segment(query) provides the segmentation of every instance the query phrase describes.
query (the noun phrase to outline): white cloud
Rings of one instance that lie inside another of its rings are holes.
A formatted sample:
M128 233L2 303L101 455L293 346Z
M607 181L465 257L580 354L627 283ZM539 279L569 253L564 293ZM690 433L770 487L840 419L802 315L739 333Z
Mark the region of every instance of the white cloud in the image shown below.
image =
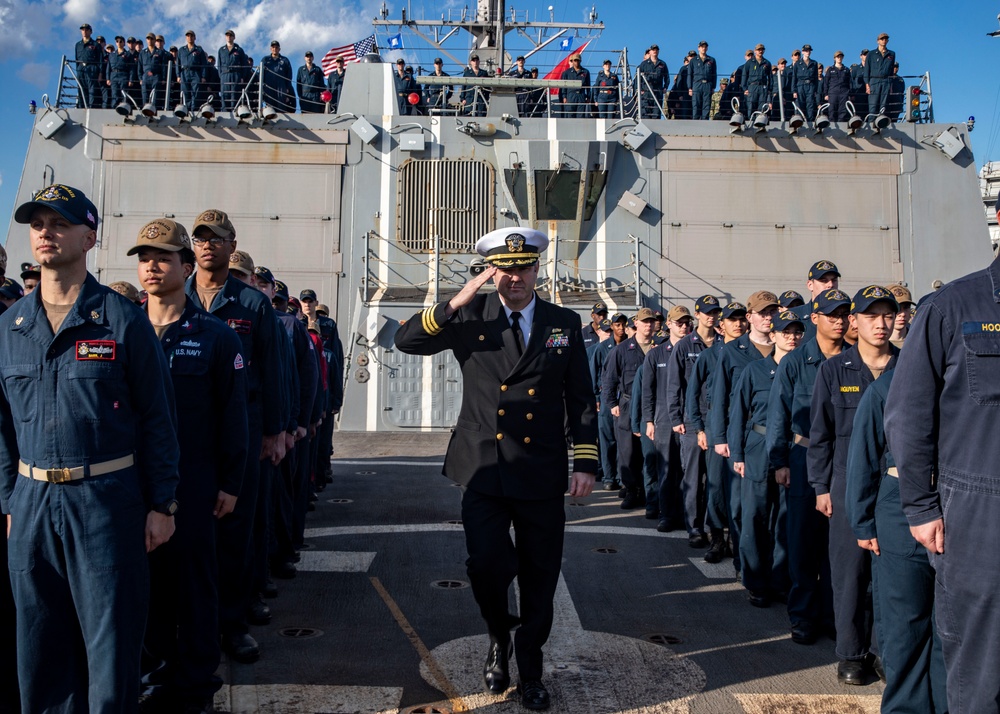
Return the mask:
M67 20L80 23L87 22L91 24L99 16L100 0L66 0L63 6L63 11ZM95 34L101 31L95 30Z
M20 56L50 41L51 16L49 9L42 3L31 3L26 0L0 0L0 57L5 59Z

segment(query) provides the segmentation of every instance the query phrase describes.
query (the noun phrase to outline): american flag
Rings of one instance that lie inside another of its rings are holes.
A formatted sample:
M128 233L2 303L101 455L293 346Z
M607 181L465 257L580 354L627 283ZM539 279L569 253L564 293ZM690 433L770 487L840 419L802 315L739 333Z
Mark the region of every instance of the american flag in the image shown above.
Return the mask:
M343 57L345 63L358 62L367 54L373 51L375 45L376 39L374 34L369 36L355 43L340 47L333 48L326 53L322 59L321 66L325 76L327 76L335 70L335 60L339 57Z

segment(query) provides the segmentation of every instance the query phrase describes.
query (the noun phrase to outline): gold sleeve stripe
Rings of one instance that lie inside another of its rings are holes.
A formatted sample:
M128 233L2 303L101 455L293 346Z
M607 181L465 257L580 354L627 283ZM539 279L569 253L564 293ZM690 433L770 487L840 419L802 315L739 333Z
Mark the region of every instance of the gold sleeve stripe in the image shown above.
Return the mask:
M429 307L424 310L421 315L422 325L425 331L426 332L431 335L435 335L441 332L443 328L439 326L434 318L434 313L435 307Z
M596 446L583 445L574 447L574 456L577 458L597 458L599 453Z

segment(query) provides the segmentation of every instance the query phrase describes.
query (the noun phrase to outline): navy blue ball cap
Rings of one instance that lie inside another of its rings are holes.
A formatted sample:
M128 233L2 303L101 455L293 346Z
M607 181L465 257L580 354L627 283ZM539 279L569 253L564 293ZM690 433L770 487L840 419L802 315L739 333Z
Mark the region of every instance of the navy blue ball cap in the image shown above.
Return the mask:
M899 305L894 295L888 288L878 285L869 285L857 292L854 297L851 306L851 314L865 313L875 304L879 302L884 302L890 305L894 312L899 312Z
M791 311L786 309L781 311L776 315L772 317L771 323L772 331L782 332L788 329L792 324L797 324L804 328L803 322L801 318Z
M814 298L812 304L812 312L829 315L842 306L850 307L851 303L850 297L845 293L838 289L832 289L824 292Z
M611 320L606 318L599 323L599 329L605 332L611 332Z
M608 314L608 309L607 305L603 302L598 302L593 305L592 312L594 314Z
M629 318L623 313L617 312L610 319L611 323L623 322L627 322Z
M275 298L288 302L289 296L288 289L286 284L279 280L274 280L275 294Z
M748 308L743 304L735 301L729 303L722 308L722 317L725 319L730 319L739 316L745 316Z
M0 286L0 296L4 297L8 299L15 300L22 298L24 295L23 287L16 281L10 278L6 278Z
M779 305L782 308L788 308L800 306L806 304L801 294L793 290L788 290L781 294L778 299Z
M703 295L695 302L695 313L709 313L713 311L721 309L718 299L712 295Z
M73 224L80 225L85 225L92 229L96 229L99 221L97 208L86 196L83 192L78 189L59 184L54 184L39 191L33 196L32 200L22 204L15 211L14 218L17 223L26 224L30 222L32 213L35 208L42 207L54 210Z
M834 273L838 278L842 275L837 267L833 262L826 260L820 260L811 266L808 273L808 279L818 279L828 273Z
M276 284L276 282L272 272L267 267L261 266L256 266L253 271L254 276L270 284Z
M317 297L316 292L312 289L305 289L300 291L299 300L306 300L317 301Z

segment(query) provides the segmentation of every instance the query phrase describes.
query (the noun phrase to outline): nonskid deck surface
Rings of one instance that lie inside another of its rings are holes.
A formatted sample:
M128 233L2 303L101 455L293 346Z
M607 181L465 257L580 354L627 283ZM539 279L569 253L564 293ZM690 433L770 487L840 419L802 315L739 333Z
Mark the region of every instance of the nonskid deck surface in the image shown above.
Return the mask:
M484 694L481 671L488 640L467 580L460 510L461 491L440 474L448 434L336 434L333 483L324 490L307 524L306 544L295 580L280 581L271 625L251 629L261 645L262 659L253 666L224 661L220 672L227 683L216 697L217 710L242 714L332 714L472 711L493 714L523 711L510 690L507 697ZM761 714L878 713L882 686L848 687L836 682L834 643L826 638L811 647L793 644L788 636L788 620L782 604L763 610L751 607L728 559L709 566L680 531L661 535L640 511L621 511L616 493L600 490L576 504L567 499L567 527L562 575L557 592L555 625L546 648L545 682L553 696L553 712L622 713Z

